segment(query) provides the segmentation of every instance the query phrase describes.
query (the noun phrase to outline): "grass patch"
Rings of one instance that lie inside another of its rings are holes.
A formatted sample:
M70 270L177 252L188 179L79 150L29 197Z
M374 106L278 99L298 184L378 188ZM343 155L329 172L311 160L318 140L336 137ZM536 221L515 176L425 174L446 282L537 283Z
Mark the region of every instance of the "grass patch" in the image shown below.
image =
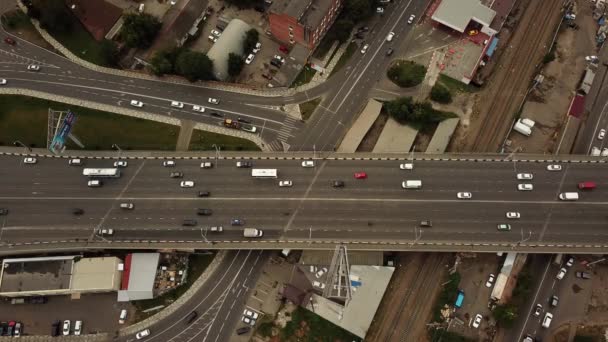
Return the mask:
M330 77L344 66L352 56L358 49L357 43L351 42L348 46L346 50L335 65L333 69L330 74Z
M33 25L27 15L20 10L14 10L4 14L0 18L0 20L5 30L19 37L37 45L50 50L55 50L52 46L45 41Z
M317 315L305 309L299 307L291 313L293 319L280 332L279 336L281 341L361 341L360 338L352 334Z
M458 92L473 93L479 91L480 88L474 86L470 84L465 84L457 80L443 74L440 74L439 77L438 82L453 92Z
M313 78L317 71L316 70L311 68L307 65L305 65L303 69L300 72L294 81L290 86L290 88L294 88L310 82Z
M50 31L49 33L64 46L77 56L87 61L97 65L111 67L111 62L107 60L103 52L102 44L94 39L75 16L70 13L64 17L71 19L71 30L68 32L58 32Z
M444 328L434 328L429 330L429 338L431 342L474 342L474 340L468 338L453 332L446 331Z
M307 120L312 114L320 103L322 98L318 98L304 103L299 104L300 110L302 117L303 120Z
M216 145L223 151L260 151L260 148L253 142L245 139L199 130L193 130L189 148L191 150L212 150L215 148L211 145Z
M215 253L211 254L193 254L189 255L187 277L187 281L182 285L169 292L155 298L147 300L134 301L133 304L137 308L136 321L139 321L148 317L158 312L159 311L154 311L145 313L144 310L163 305L167 306L179 298L191 287L192 283L198 279L209 265L215 256Z
M48 107L57 110L65 110L69 109L76 114L77 120L72 133L84 144L86 150L110 150L113 143L125 150L175 150L179 127L153 121L136 118L35 98L13 95L1 95L0 100L0 145L11 145L13 141L18 140L31 147L44 148L46 144ZM67 148L80 148L69 142Z
M412 61L400 60L390 66L387 72L387 77L394 83L400 87L405 88L416 86L420 84L424 79L426 72L426 68L422 65L416 63Z

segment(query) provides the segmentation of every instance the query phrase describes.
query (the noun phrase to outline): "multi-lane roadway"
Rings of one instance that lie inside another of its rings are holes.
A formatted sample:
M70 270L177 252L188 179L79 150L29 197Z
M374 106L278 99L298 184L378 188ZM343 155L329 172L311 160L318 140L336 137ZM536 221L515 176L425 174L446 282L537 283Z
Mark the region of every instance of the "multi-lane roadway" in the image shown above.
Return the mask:
M315 248L324 243L366 244L366 248L389 249L399 243L424 249L466 250L475 246L484 246L488 250L516 249L547 251L570 247L574 252L602 248L608 243L606 201L608 190L605 163L561 163L562 171L547 171L549 163L531 162L444 160L415 160L413 170L401 170L398 165L408 160L350 160L318 159L314 168L303 168L300 160L252 160L254 168L276 168L280 177L276 179L257 179L252 177L249 169L235 167L236 159L219 159L213 169L200 169L201 159L176 160L176 167L163 167L161 160L131 159L119 179L105 179L102 188L89 188L81 167L70 166L64 158L38 158L38 164L23 164L23 157L3 156L0 172L0 208L8 208L8 215L0 216L0 242L4 249L42 243L57 247L77 243L93 243L118 248L123 243L146 243L146 246L184 246L190 243L200 247L235 248L253 242L265 243L264 247L278 248L283 244L305 248ZM598 189L580 193L579 201L562 201L557 198L561 192L578 191L577 184L582 181L595 181ZM254 240L243 237L243 227L263 228L264 236ZM86 167L112 166L113 160L86 159ZM422 189L403 189L401 183L406 180L421 180ZM100 227L114 229L114 235L101 237L94 233ZM517 173L532 173L534 178L529 181L517 180ZM533 183L533 191L519 191L517 185L524 183ZM457 192L472 192L472 199L457 199ZM182 180L195 181L194 188L180 188ZM293 187L278 187L279 180L292 180ZM199 216L196 209L211 209L212 215ZM367 172L367 179L354 179L354 172ZM120 209L120 203L134 203L134 210ZM519 212L520 219L507 219L506 212ZM335 180L345 181L344 188L334 188L331 183ZM231 226L230 221L236 218L243 220L244 226ZM172 171L183 171L183 178L169 178ZM511 231L498 231L498 224L510 224ZM197 220L196 226L182 226L185 219ZM432 220L432 228L424 228L419 224L424 220ZM211 226L223 226L223 233L209 231ZM197 197L198 191L210 191L211 197ZM81 215L73 214L75 207L84 210Z

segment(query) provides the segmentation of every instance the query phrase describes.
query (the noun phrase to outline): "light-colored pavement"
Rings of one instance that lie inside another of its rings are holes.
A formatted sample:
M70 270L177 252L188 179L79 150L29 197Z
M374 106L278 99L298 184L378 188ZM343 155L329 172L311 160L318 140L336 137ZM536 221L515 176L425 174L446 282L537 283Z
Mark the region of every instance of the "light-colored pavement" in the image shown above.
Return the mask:
M407 153L411 150L418 132L418 130L408 125L402 125L392 118L389 118L373 150L373 153Z
M367 104L367 105L347 133L337 150L340 153L354 153L369 130L380 114L382 107L382 103L372 99L370 99Z

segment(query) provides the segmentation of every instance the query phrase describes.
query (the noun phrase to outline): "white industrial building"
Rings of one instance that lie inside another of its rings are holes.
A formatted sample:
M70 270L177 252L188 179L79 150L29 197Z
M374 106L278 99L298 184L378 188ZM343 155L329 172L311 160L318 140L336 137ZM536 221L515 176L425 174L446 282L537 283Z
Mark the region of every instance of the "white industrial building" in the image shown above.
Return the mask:
M127 255L125 259L123 277L121 287L118 293L118 302L149 299L154 297L153 291L157 269L160 257L160 253L135 253Z
M223 81L229 78L228 69L228 62L229 54L232 53L246 57L243 48L246 37L246 32L252 28L242 20L236 19L232 19L216 42L207 53L207 55L213 62L214 76L219 80Z

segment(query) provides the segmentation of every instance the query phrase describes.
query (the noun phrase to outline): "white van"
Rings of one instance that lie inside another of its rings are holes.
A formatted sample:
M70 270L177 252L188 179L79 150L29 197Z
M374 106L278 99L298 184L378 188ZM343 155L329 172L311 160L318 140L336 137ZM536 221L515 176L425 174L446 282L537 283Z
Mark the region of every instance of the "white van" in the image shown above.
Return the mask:
M402 188L407 189L418 189L422 188L422 182L419 180L407 180L402 182Z
M263 235L263 231L255 228L245 228L243 232L244 237L249 237L253 238L258 237L262 237Z
M559 199L565 201L575 201L579 199L579 194L576 192L565 192L559 194Z

